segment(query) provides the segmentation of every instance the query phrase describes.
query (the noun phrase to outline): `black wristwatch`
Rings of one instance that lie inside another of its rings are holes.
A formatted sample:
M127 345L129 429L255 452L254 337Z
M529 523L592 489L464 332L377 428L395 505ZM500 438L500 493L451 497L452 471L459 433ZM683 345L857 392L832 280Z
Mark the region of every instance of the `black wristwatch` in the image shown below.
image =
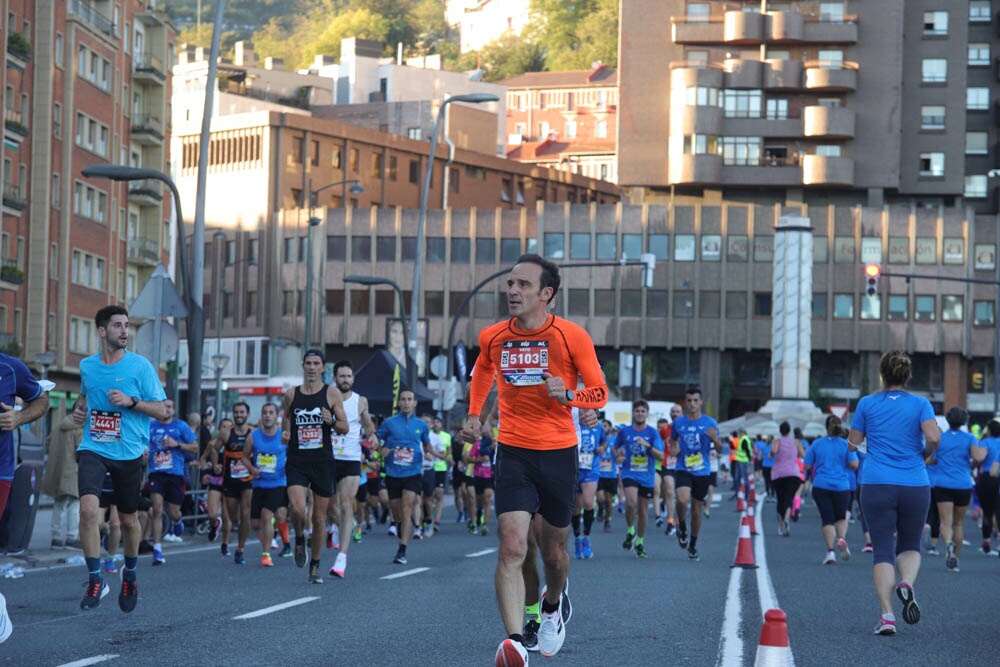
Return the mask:
M565 397L568 402L572 402L574 400L575 396L575 392L572 390L566 390L565 395Z
M139 397L133 396L131 398L132 403L129 406L130 410L136 407L140 401Z

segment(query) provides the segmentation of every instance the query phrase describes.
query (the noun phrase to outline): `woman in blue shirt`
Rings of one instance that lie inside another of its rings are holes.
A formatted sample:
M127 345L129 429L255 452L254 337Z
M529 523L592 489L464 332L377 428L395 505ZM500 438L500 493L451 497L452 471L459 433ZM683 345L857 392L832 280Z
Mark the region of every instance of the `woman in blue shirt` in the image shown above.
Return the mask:
M967 420L967 411L958 407L952 407L947 411L946 418L950 428L943 434L938 449L927 461L929 465L936 464L935 481L932 493L940 519L940 534L945 543L946 551L946 567L948 571L959 572L958 560L963 538L963 522L970 501L973 484L971 469L973 459L981 459L980 451L985 454L972 434L961 430Z
M868 453L860 479L862 506L870 530L873 547L874 581L881 612L875 634L896 634L892 602L893 589L903 605L902 616L909 625L918 622L920 613L912 587L920 567L920 538L930 502L930 489L924 459L935 452L942 438L928 399L909 394L904 388L912 376L912 361L903 351L889 351L882 356L879 369L884 390L860 399L851 423L849 442L852 448L864 447ZM899 572L900 580L896 582L894 567Z
M825 424L828 435L813 442L806 454L804 463L808 475L813 474L813 499L821 515L822 532L827 551L823 564L833 564L837 561L834 552L835 543L842 560L850 560L851 554L846 541L847 525L847 512L851 497L850 480L858 466L857 454L850 451L846 440L842 437L841 420L833 415L828 415Z
M988 555L992 550L990 542L998 503L998 491L1000 491L1000 464L994 466L1000 459L1000 422L993 420L986 425L986 436L978 444L979 451L978 456L981 460L980 471L976 485L976 493L982 509L982 551Z

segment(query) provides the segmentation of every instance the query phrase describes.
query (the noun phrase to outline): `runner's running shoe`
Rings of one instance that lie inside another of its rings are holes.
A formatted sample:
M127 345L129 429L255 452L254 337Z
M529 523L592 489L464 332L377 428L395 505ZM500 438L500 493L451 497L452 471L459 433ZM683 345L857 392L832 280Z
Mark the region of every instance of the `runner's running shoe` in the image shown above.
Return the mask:
M214 542L218 536L219 531L221 526L221 519L217 518L212 523L209 529L208 536L208 542Z
M152 565L157 566L161 565L165 563L165 558L162 550L158 548L154 548L152 560Z
M644 544L637 544L635 547L635 551L637 558L644 559L648 557L648 555L644 548Z
M538 638L537 634L540 627L539 619L535 618L532 618L525 623L522 634L524 647L529 651L538 652Z
M836 541L836 545L839 552L839 556L841 560L846 561L851 559L851 553L845 538L840 538Z
M879 621L874 630L874 634L879 635L893 635L896 633L895 620L891 619L887 619L883 616L880 616Z
M305 567L306 560L305 545L296 543L294 550L294 561L296 566L300 568Z
M958 561L956 554L956 550L954 542L948 542L946 545L946 556L945 560L947 571L957 571Z
M117 574L117 569L115 560L112 556L104 559L104 569L105 573L110 574Z
M903 609L902 613L904 621L909 624L916 624L920 618L920 611L915 598L914 592L911 585L905 581L900 581L895 588L896 595L903 604Z
M6 601L4 596L0 593L0 643L5 642L10 636L12 632L12 624L9 616L7 612Z
M344 578L346 570L347 560L347 555L343 553L338 553L334 565L330 568L329 573L331 576L335 576L340 578Z
M831 550L826 552L826 555L822 561L824 565L832 564L836 564L836 558L833 551Z
M261 566L266 567L273 567L274 563L269 554L264 554L261 558Z
M700 560L699 553L695 547L692 546L688 548L688 555L689 561L696 561Z
M237 548L234 553L234 563L238 565L244 565L246 562L243 550Z
M110 589L103 579L90 580L86 585L86 592L80 606L82 610L96 609L100 604L101 600L110 593Z
M526 667L528 664L528 653L524 646L520 643L508 638L501 642L497 650L495 658L495 667Z
M575 558L579 560L583 558L583 551L582 544L583 538L577 537L575 540Z
M569 586L569 577L566 578L560 601L560 606L563 623L567 625L572 616L572 605L568 594ZM542 589L540 600L543 600L547 591L547 585L544 585Z
M292 549L290 544L287 543L283 545L278 557L290 557L292 554Z
M394 564L406 565L408 563L406 554L402 550L398 550L393 560Z
M688 545L688 538L687 531L685 527L678 527L677 532L677 537L680 548L686 549Z
M627 532L624 540L622 544L623 550L627 552L632 550L633 546L634 534Z
M220 546L220 552L223 557L229 556L229 552L228 543L224 542L222 542Z
M591 546L591 542L589 537L582 537L582 557L585 559L589 559L593 558L593 552Z
M310 564L308 579L309 584L323 584L323 579L319 573L319 563Z
M121 572L122 582L119 598L119 606L122 611L126 613L130 613L135 609L137 602L137 584L135 571L123 567Z
M565 625L563 621L561 610L559 608L554 612L548 613L541 611L541 621L538 633L538 643L540 652L546 657L551 657L558 653L562 646L565 639Z
M873 545L870 543L866 543L863 548L862 551L865 553L872 553L873 551Z
M932 556L936 557L941 555L938 549L934 546L930 546L926 551L926 552L928 556Z

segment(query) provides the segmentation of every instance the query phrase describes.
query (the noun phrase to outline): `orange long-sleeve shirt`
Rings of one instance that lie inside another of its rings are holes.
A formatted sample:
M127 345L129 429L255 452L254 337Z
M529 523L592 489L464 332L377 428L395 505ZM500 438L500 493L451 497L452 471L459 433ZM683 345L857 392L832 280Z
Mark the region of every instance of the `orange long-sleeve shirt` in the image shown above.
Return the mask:
M517 329L515 318L497 323L482 330L479 337L480 353L475 365L470 388L470 415L479 415L494 379L497 383L500 420L499 441L506 445L538 450L562 449L577 445L571 407L602 409L608 400L608 389L590 336L582 327L551 314L541 327L532 331ZM562 405L548 395L543 376L544 371L563 378L566 387L575 391L573 402ZM577 390L578 378L583 378L584 388Z

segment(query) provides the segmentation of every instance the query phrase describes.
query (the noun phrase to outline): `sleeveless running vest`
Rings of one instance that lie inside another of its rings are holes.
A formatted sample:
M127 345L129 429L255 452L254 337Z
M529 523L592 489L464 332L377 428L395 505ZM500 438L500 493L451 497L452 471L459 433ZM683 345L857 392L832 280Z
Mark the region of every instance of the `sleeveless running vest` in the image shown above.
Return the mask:
M313 394L303 394L300 387L296 387L290 409L290 438L288 446L288 459L292 461L326 462L332 460L331 433L331 425L324 423L322 416L322 408L330 409L326 399L329 385L323 384L321 390Z
M230 432L229 437L223 448L224 476L224 480L232 480L240 482L251 482L251 477L242 460L246 439L250 432L249 428L244 434L237 433L234 427Z
M335 458L339 460L352 461L361 461L361 426L359 410L359 403L360 397L357 393L353 393L349 399L343 400L343 404L347 417L349 428L348 433L343 435L332 434L332 438Z

